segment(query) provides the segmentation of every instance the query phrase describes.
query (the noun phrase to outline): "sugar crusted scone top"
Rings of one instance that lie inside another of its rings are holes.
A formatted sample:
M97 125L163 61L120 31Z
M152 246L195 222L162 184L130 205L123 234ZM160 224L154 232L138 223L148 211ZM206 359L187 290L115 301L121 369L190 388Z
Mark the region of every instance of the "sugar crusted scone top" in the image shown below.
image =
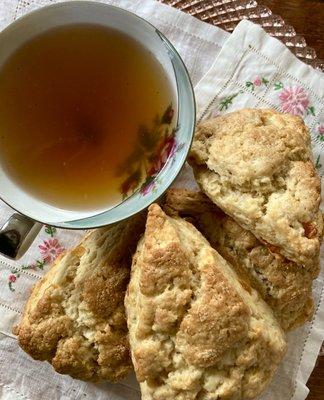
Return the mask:
M275 316L284 330L292 329L310 319L313 313L312 286L312 274L306 269L287 259L280 254L272 253L271 248L257 239L251 232L243 228L229 216L221 210L205 195L201 192L196 192L184 189L169 189L166 194L164 208L168 215L188 218L200 231L207 239L215 250L219 252L233 267L241 279L258 291L262 298L272 309Z
M241 286L235 274L228 265L192 225L181 219L167 217L157 205L152 205L149 210L145 236L140 242L133 261L131 279L125 301L133 362L138 379L141 383L142 398L146 400L193 399L207 400L222 396L229 399L252 399L262 390L270 379L285 351L285 338L271 311L253 289L250 293Z
M218 205L247 229L252 231L258 238L278 247L278 251L296 263L314 268L314 263L318 263L319 247L322 230L322 219L319 211L320 197L320 181L312 161L309 131L300 117L279 113L273 110L264 110L244 109L224 116L204 121L197 127L190 157L196 178L203 191Z
M136 248L137 241L144 227L144 218L139 215L132 219L104 228L93 230L73 249L68 251L55 261L50 270L34 288L26 306L22 320L16 330L20 346L35 359L50 361L57 372L70 375L77 379L98 381L103 379L113 381L121 380L131 369L124 304L124 297L129 278L132 251Z

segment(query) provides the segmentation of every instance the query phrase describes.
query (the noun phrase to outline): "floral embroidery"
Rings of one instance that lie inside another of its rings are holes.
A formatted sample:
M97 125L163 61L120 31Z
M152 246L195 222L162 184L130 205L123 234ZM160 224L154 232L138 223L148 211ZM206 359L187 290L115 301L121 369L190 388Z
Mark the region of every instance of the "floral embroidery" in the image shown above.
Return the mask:
M161 117L156 117L153 124L153 128L149 129L145 126L140 127L138 133L138 143L132 153L119 168L117 172L117 176L127 174L127 178L121 183L120 190L124 199L133 193L139 188L142 195L145 195L155 188L154 179L164 166L169 158L170 158L183 147L177 143L175 135L178 129L172 126L174 115L174 110L171 103Z
M297 86L298 87L292 87L284 88L279 95L279 99L281 104L281 108L283 112L302 116L306 110L309 105L309 101L307 92L301 87Z
M311 115L315 116L315 110L314 106L311 106L307 108L306 111L307 115Z
M321 141L324 141L324 125L322 124L323 125L319 125L317 131L318 132L317 139Z
M57 239L50 239L44 241L43 244L39 245L40 252L43 259L46 263L49 263L54 261L58 255L60 255L63 251L64 250Z
M316 160L316 164L315 165L316 169L319 169L323 166L322 165L320 162L320 156L319 154Z
M268 86L269 82L266 78L257 76L253 81L247 81L245 85L246 85L247 88L251 89L251 91L254 91L256 87L261 87L262 85L267 86Z
M232 95L226 97L220 102L219 107L219 111L227 110L229 107L229 106L233 104L234 97L235 98L240 94L244 92L241 89L240 91Z
M311 115L315 116L315 110L314 106L311 106L308 94L305 89L299 86L294 87L290 87L284 88L281 82L282 90L279 95L280 104L282 112L289 113L295 115L303 116L306 111L306 115Z
M216 118L221 115L219 109L217 108L211 108L213 109L209 109L205 112L204 117L205 118L207 119L212 118ZM218 105L217 106L218 108Z
M280 90L284 88L282 87L284 87L282 82L278 81L279 82L275 82L274 85L274 90Z
M43 270L46 263L46 261L42 260L37 260L32 264L28 265L28 268L21 267L23 268L21 269L28 269L37 270L37 268L41 270Z
M13 292L15 291L14 285L19 277L21 276L20 271L25 270L43 270L45 265L55 260L56 257L64 250L57 239L44 240L42 244L38 246L41 254L41 259L36 259L33 263L26 265L20 265L19 270L14 268L11 270L11 274L8 277L8 285L9 289ZM45 226L44 232L53 237L57 231L55 227Z
M48 225L46 225L45 228L45 232L51 236L52 237L54 236L56 232L56 228Z
M16 282L17 278L17 277L14 272L13 274L9 275L8 280L8 284L9 288L11 291L15 291L14 286L13 288L13 283ZM18 276L19 278L19 275Z
M22 270L35 270L38 268L42 270L43 270L45 263L45 261L41 260L36 260L35 264L25 265L20 266L20 270L18 270L14 268L11 271L11 273L8 278L8 284L9 288L13 293L15 290L14 285L13 285L21 275L19 271Z
M261 86L262 82L262 79L259 77L257 77L253 82L254 85L257 86Z

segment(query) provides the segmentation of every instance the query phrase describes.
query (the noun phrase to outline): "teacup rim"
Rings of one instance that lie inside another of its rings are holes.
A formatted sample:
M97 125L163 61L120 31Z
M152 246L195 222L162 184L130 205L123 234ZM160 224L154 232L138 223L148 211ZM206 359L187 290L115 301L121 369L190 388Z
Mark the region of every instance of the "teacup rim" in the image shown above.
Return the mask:
M25 212L21 211L15 207L8 201L4 200L0 193L0 199L12 209L19 213L27 216L35 221L45 225L50 225L54 227L73 230L92 229L99 228L126 220L148 208L152 204L156 202L162 197L179 175L187 159L193 139L196 120L196 103L193 85L187 68L179 53L167 37L157 28L150 22L133 12L117 6L104 3L99 1L79 0L69 0L63 2L46 5L31 11L12 22L0 32L0 36L15 25L46 9L53 8L63 8L67 6L72 6L74 7L87 5L92 7L97 6L105 8L112 8L122 13L128 14L137 19L141 23L146 25L153 29L160 38L163 43L163 40L176 56L184 71L189 84L188 89L191 99L193 113L192 120L192 130L188 136L189 142L186 147L185 155L182 156L175 173L172 176L171 182L157 195L149 203L135 209L137 210L125 214L122 218L111 218L108 222L103 218L102 223L90 224L85 222L111 212L126 201L131 200L133 196L137 194L138 190L132 194L125 200L108 209L99 212L91 216L77 218L64 222L44 222ZM158 175L165 169L167 162ZM79 224L82 226L75 226L74 224ZM178 101L179 96L177 92Z

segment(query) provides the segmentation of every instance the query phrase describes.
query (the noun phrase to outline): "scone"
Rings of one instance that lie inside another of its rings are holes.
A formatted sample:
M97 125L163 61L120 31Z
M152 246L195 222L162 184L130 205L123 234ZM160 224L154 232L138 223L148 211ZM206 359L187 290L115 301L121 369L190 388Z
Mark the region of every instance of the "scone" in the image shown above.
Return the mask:
M170 218L155 203L149 210L144 238L140 241L133 260L130 284L127 290L125 302L132 357L136 374L141 386L142 400L176 400L253 399L263 390L273 375L285 352L286 344L283 333L269 308L253 289L243 287L229 265L210 245L194 226L181 218Z
M21 347L35 359L49 361L57 372L70 375L77 379L97 381L102 379L112 381L116 381L124 377L131 369L131 363L124 306L124 297L129 278L132 254L135 249L139 236L144 231L145 217L140 215L129 220L109 227L93 230L73 249L68 251L55 261L50 270L34 288L26 306L21 323L15 330Z
M300 265L314 269L314 263L318 266L320 239L322 232L322 218L319 210L320 198L320 181L312 160L309 131L300 117L280 113L273 110L244 109L221 117L204 121L197 127L190 156L190 160L196 178L202 190L210 199L231 216L243 227L251 231L260 239L270 244L281 254Z
M312 286L312 277L310 272L304 268L272 251L271 247L261 242L250 232L244 229L212 203L210 199L202 193L178 189L169 189L167 193L164 208L169 215L180 216L190 220L208 240L213 247L233 266L240 279L244 280L258 291L264 300L272 309L274 314L284 330L289 330L304 323L311 318L313 311Z

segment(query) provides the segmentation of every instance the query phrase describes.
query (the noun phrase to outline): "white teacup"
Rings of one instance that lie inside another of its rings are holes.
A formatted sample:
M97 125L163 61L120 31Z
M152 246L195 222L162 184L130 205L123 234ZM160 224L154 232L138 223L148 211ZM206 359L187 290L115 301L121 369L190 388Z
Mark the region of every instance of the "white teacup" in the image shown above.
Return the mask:
M85 211L76 211L66 210L46 203L24 191L21 187L8 176L0 161L0 196L2 200L20 213L14 215L12 219L5 224L0 233L0 252L12 258L19 258L24 252L40 229L41 224L46 224L68 229L87 229L114 223L131 216L142 210L159 198L171 184L178 174L186 159L192 140L195 122L195 106L193 90L187 71L180 57L168 40L153 26L139 17L127 11L101 3L89 1L71 1L64 3L60 3L39 9L17 20L0 33L0 68L7 59L24 43L36 36L52 28L73 24L88 23L101 25L119 30L134 38L146 48L158 59L167 75L176 95L176 101L175 108L178 128L175 133L174 142L175 147L160 171L148 179L150 185L154 184L154 191L150 191L140 188L132 195L115 207ZM41 221L37 225L34 221Z

